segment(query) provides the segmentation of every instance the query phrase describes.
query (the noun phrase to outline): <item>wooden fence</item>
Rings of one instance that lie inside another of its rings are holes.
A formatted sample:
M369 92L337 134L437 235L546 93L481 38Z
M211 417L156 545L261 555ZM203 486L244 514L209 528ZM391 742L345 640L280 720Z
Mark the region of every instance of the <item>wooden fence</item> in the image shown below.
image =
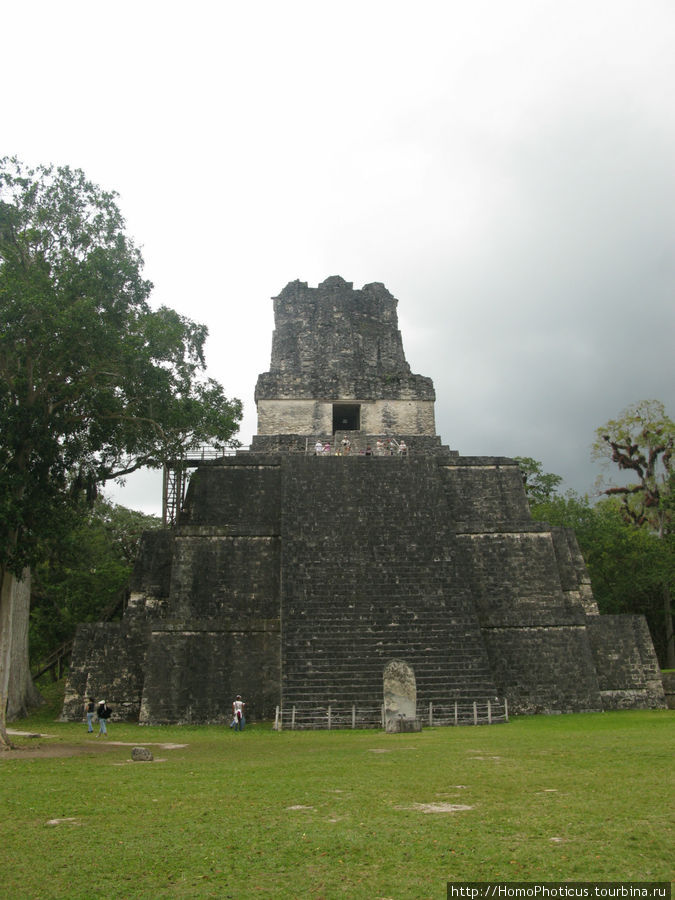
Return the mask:
M363 705L344 703L336 703L321 707L297 705L276 708L274 728L279 730L385 729L385 710L382 704ZM488 725L508 722L508 701L503 697L476 701L461 701L431 702L425 705L418 704L417 717L425 727L472 725Z

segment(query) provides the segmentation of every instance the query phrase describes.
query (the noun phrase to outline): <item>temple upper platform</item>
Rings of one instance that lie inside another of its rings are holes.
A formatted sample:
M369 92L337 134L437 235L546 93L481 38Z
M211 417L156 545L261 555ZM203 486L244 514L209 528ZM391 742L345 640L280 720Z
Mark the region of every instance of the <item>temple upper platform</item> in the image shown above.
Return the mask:
M258 419L258 433L253 446L267 446L266 436L330 437L343 432L356 432L366 437L382 435L434 439L416 442L441 447L435 428L435 393L431 378L412 373L405 356L397 315L397 299L380 283L367 284L359 290L339 276L332 276L313 289L301 281L292 281L274 299L275 330L273 334L270 370L259 376L255 391Z

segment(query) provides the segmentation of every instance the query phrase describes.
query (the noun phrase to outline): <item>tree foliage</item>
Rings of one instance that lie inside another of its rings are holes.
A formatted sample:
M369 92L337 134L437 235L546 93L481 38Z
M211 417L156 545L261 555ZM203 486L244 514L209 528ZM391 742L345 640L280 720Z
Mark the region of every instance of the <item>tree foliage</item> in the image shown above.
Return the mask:
M557 488L561 480L555 475L552 480L543 475L544 488L552 483L554 490L537 490L530 502L533 519L554 525L573 528L590 574L594 595L601 613L625 613L642 614L646 617L658 656L663 666L672 666L669 648L672 640L670 598L675 580L675 538L672 527L673 499L673 477L668 456L664 465L663 456L669 452L670 426L661 404L649 403L630 413L629 421L611 422L599 429L595 452L615 462L627 458L622 468L634 473L638 480L631 485L606 488L602 497L594 502L573 492L558 493ZM541 478L542 466L536 461L525 458L529 471ZM647 418L647 409L658 414ZM645 492L635 489L644 482Z
M223 445L232 439L241 416L241 402L227 400L219 383L203 376L206 328L164 307L152 309L147 301L152 285L142 277L142 254L124 232L124 223L114 195L89 182L83 172L66 167L26 169L15 159L0 163L0 432L0 536L4 550L0 561L18 574L33 560L33 551L52 510L69 493L95 493L96 485L146 466L157 467L195 442L214 441Z
M563 481L561 476L551 473L544 473L542 463L530 457L515 457L520 468L528 501L531 506L546 502L556 494Z
M194 443L209 442L222 446L232 440L241 417L241 402L227 399L220 384L204 376L206 328L165 307L153 309L148 302L152 284L142 277L142 254L127 236L115 195L91 183L79 169L45 167L27 168L14 158L0 162L0 475L0 729L11 668L11 638L19 614L14 583L37 562L40 546L73 498L84 494L91 500L100 484L145 466L158 467Z
M620 499L614 497L604 498L592 503L587 496L568 492L532 507L532 515L535 520L573 529L590 575L594 595L601 613L606 614L628 613L642 614L646 617L657 654L663 666L667 666L667 634L664 626L663 605L663 583L672 583L675 578L675 564L672 539L662 540L653 532L636 526L626 520Z
M32 663L44 659L48 654L73 637L77 625L82 622L99 621L114 609L121 611L126 590L142 532L163 526L160 519L112 503L99 497L92 506L81 503L71 508L61 521L61 528L53 531L40 547L40 559L33 570L30 622L30 656Z
M628 476L628 484L606 486L601 492L607 496L620 498L622 515L627 523L657 537L665 561L655 569L661 581L661 594L666 666L675 667L675 641L672 612L674 538L673 531L673 487L675 483L672 465L672 456L675 439L675 424L666 413L663 403L656 400L646 400L627 407L618 418L607 422L597 430L593 451L597 458L607 458Z
M670 496L673 476L672 457L675 438L675 424L666 413L662 402L650 399L633 405L622 412L619 418L609 421L597 429L593 450L595 458L608 459L632 479L628 484L607 486L602 491L606 496L621 496L623 513L627 520L639 526L649 526L661 535L672 528L672 500Z

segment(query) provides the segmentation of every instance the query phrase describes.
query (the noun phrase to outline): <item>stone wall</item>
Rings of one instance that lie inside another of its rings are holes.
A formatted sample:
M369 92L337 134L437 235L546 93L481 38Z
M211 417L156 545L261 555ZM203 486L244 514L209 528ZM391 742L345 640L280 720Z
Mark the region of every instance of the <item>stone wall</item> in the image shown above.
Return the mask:
M645 617L636 615L605 615L588 618L588 627L591 644L599 677L599 686L604 709L644 708L664 706L665 701L663 683Z
M351 395L340 394L341 398L359 407L361 431L370 435L386 434L393 435L435 435L434 401L430 400L402 399L371 400ZM284 435L294 433L305 435L333 435L333 400L259 399L257 404L258 418L258 434L263 435Z
M190 485L180 523L172 533L146 535L132 584L132 600L121 624L84 626L78 633L64 716L79 719L85 694L105 695L119 716L147 722L227 722L232 695L243 693L253 719L272 718L276 704L295 707L299 717L331 703L381 704L383 668L393 660L406 660L416 675L419 705L507 697L513 713L556 712L664 705L650 636L642 617L599 617L574 536L530 521L518 468L510 460L454 457L320 457L291 454L272 456L249 453L199 468Z
M227 722L232 696L243 693L253 719L272 718L276 704L296 708L299 719L331 703L378 706L382 701L382 676L388 662L405 660L415 672L419 705L506 697L515 713L558 712L661 705L665 703L650 637L642 617L599 616L573 534L530 522L518 467L510 460L438 456L400 457L265 455L249 453L200 467L191 481L179 526L171 533L146 535L132 584L132 600L122 623L82 627L78 633L64 716L79 719L84 695L106 696L118 716L148 722Z
M154 629L150 635L141 708L139 718L142 723L191 723L228 724L231 719L231 701L241 692L247 703L247 716L252 722L273 718L278 696L279 672L279 619L249 619L243 615L236 621L203 621L173 622Z
M675 672L662 672L662 682L666 700L667 707L670 709L675 709Z
M573 529L556 527L551 529L554 549L561 582L561 587L566 596L569 605L580 605L587 615L599 615L598 607L593 594L590 578Z
M511 527L520 523L531 529L531 521L520 470L514 460L498 457L468 457L456 456L445 461L442 468L443 485L448 510L455 530L460 533L476 531L483 532L497 529L507 524Z
M547 624L538 626L498 627L485 628L483 632L499 695L508 698L510 711L517 714L526 714L599 711L603 709L596 671L585 627L581 625L576 626Z
M169 594L174 546L174 534L168 530L155 530L143 534L130 583L130 593L126 617L160 617L165 614Z
M471 575L471 588L499 695L507 697L514 713L597 710L603 708L586 628L585 613L574 592L563 591L553 535L544 529L462 534L459 538Z
M305 434L332 434L335 430L333 405L342 401L360 405L361 429L367 433L435 434L434 409L435 395L431 379L411 372L405 357L396 311L398 301L379 283L368 284L358 291L338 275L311 289L303 282L291 282L274 300L275 329L273 334L270 370L258 377L255 394L258 411L258 435Z
M67 682L61 719L65 721L77 721L83 717L84 697L92 696L97 700L106 699L113 711L112 720L138 721L145 675L145 668L148 637L147 630L136 622L125 621L121 622L82 625L78 627L72 653L72 662Z
M180 529L176 537L171 586L171 615L175 617L208 619L239 616L243 613L258 618L277 618L278 614L280 551L278 535L253 536L228 534L225 529L187 526Z

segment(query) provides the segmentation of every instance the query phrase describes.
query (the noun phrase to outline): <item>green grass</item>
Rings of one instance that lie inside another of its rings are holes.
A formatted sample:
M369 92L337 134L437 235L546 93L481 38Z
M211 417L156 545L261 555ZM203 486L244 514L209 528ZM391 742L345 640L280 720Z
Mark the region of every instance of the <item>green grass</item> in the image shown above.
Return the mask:
M425 729L421 734L387 735L374 731L273 733L268 726L251 727L240 735L218 727L144 727L110 723L110 739L152 746L155 763L131 763L129 746L73 757L0 759L2 894L12 898L229 898L444 898L447 880L556 881L662 881L672 879L673 712L655 711L519 718L504 726ZM41 745L96 743L82 725L54 723L54 706L14 728L51 734ZM471 806L461 812L424 813L415 804L445 804ZM151 742L185 743L185 748L162 750ZM36 739L20 738L16 742L29 749ZM74 820L48 826L53 819Z

